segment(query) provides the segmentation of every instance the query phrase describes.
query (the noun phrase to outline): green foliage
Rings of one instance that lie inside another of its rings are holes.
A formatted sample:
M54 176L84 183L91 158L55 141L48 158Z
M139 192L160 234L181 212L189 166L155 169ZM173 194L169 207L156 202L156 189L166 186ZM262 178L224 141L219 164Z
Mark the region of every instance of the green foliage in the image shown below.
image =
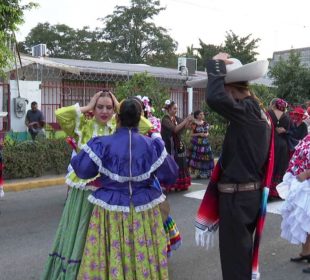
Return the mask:
M12 141L5 141L3 149L3 156L5 168L4 175L5 179L11 179L31 177L38 177L48 173L53 173L60 174L66 172L71 156L72 150L64 139L41 139L38 141L25 141L21 142L10 140Z
M0 76L4 76L5 74L4 68L9 65L10 61L12 61L13 55L9 48L7 46L7 42L11 40L11 37L7 35L0 31Z
M208 139L213 153L214 157L218 157L220 156L222 152L222 148L225 134L222 134L214 133L214 130L212 129L211 128Z
M24 43L23 41L20 45L20 49L30 54L32 46L42 43L46 44L49 51L49 56L52 57L77 59L107 60L109 55L105 52L106 48L106 43L99 39L100 33L98 30L92 31L86 26L81 29L74 29L64 24L51 25L47 22L44 23L38 23L36 27L33 28L27 36Z
M268 109L270 102L273 98L277 97L277 89L274 87L269 87L262 85L261 85L254 84L250 86L252 92L254 92L256 96L259 100L264 109Z
M156 0L131 0L130 7L122 6L116 6L113 14L109 15L102 19L101 19L104 24L104 28L102 29L103 39L109 43L108 47L108 51L110 58L113 62L130 63L148 63L148 61L153 62L156 58L160 58L160 61L164 61L163 57L167 56L170 57L176 49L177 45L175 41L167 34L167 30L161 27L157 27L152 20L156 16L165 8L160 7L160 2Z
M205 101L204 101L201 106L201 109L204 113L205 111L205 119L208 124L209 122L210 128L210 134L219 135L224 135L227 127L227 121L220 115L214 111L209 107Z
M258 54L255 50L258 47L257 44L260 40L259 38L253 39L251 38L252 34L248 34L247 36L243 37L238 36L234 32L230 30L230 31L226 33L224 44L218 45L208 44L199 39L200 46L196 49L199 54L195 56L197 59L197 69L201 71L205 71L205 61L211 58L220 52L225 52L229 53L231 57L237 58L244 64L255 61ZM188 54L193 53L192 49L188 48Z
M159 1L149 0L132 0L130 7L122 6L116 6L113 14L109 15L101 20L104 24L104 28L96 28L93 32L86 26L81 29L74 29L64 24L50 25L48 22L44 23L40 23L30 31L25 41L19 44L19 50L30 54L32 46L41 43L46 43L49 51L49 56L54 57L64 58L120 62L125 63L146 63L156 66L176 68L177 60L177 56L175 52L178 44L167 34L167 30L154 24L153 18L159 14L164 8L159 7Z
M274 80L273 84L277 87L276 92L277 97L284 99L290 103L295 103L300 104L309 99L310 93L310 70L302 65L301 66L300 55L298 52L292 50L290 54L289 58L286 62L282 59L277 63L272 68L269 73L270 77Z
M0 4L0 28L1 32L8 33L12 32L17 30L19 25L23 23L24 21L23 19L24 11L29 10L30 10L34 7L38 6L37 4L33 2L29 2L29 3L25 5L21 5L22 0L2 0Z
M29 10L38 5L36 3L30 2L28 4L24 5L21 4L22 0L2 0L0 3L0 75L4 76L4 68L8 66L12 58L12 54L8 44L12 41L15 41L14 34L15 31L18 30L18 26L24 22L23 17L24 11Z
M196 50L198 51L197 64L197 70L204 71L205 71L205 61L212 58L214 56L218 53L223 50L222 46L218 46L210 44L205 44L200 38L199 41L200 47Z
M230 30L229 32L226 32L226 36L225 40L224 51L230 54L231 57L233 57L237 58L244 64L252 62L256 60L256 58L255 57L259 54L254 50L258 48L257 44L260 40L259 38L255 39L251 39L252 34L248 34L248 35L244 37L240 37Z
M146 61L147 64L150 65L154 66L172 68L177 69L178 55L172 52L168 52L168 53L155 54L148 57Z
M118 83L115 89L115 94L118 100L121 100L131 96L135 96L139 95L143 97L143 96L147 96L152 99L152 104L155 110L155 116L159 117L163 116L162 108L164 104L165 100L169 99L169 93L167 88L161 86L157 80L152 76L145 72L145 73L134 74L132 78L128 81L124 83Z

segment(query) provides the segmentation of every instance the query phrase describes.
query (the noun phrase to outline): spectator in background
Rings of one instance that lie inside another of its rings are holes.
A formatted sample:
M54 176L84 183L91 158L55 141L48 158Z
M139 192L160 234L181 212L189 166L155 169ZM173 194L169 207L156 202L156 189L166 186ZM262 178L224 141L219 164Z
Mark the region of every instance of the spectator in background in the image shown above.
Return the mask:
M42 113L38 108L38 106L37 102L33 101L31 104L31 109L27 111L26 117L25 120L25 124L28 128L28 132L30 133L32 140L35 140L38 135L43 136L44 136L44 128L45 122L44 117Z
M274 102L270 104L270 110L268 110L271 119L273 124L274 134L274 138L275 160L273 174L272 179L272 183L270 187L269 200L279 199L279 196L276 187L282 180L288 165L290 157L288 141L287 136L287 132L290 127L290 118L285 112L288 106L287 102L282 99L277 98Z
M270 101L269 105L268 110L272 110L272 109L275 105L276 101L280 98L274 98Z
M303 108L298 106L299 107L295 107L294 110L289 113L290 116L292 121L291 129L290 130L292 134L292 137L297 140L297 143L301 140L308 134L308 131L307 124L303 121L306 120L307 116L304 109Z
M209 132L209 124L205 120L205 114L200 110L194 111L194 117L195 119L192 126L192 132L191 145L189 149L188 158L190 172L192 176L196 176L196 178L209 178L214 167L214 160L213 155L210 144L208 140Z
M174 184L170 185L163 185L166 191L175 190L188 190L191 184L191 179L187 165L186 148L181 136L184 129L189 128L193 120L193 116L190 115L183 120L176 116L177 110L177 105L174 101L166 99L164 109L166 113L162 119L161 124L161 132L162 138L165 143L165 146L168 153L173 156L175 160L179 167L179 175L177 180Z

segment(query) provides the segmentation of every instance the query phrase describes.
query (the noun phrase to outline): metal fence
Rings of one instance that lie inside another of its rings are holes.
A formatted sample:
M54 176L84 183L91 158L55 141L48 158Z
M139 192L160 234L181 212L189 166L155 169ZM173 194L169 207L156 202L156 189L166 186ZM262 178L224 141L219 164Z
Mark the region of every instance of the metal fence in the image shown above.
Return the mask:
M181 118L185 118L188 114L193 112L197 110L202 110L204 105L205 99L205 90L200 88L197 88L193 89L192 112L189 112L188 96L187 89L186 87L182 88L172 89L170 90L171 96L171 100L175 101L178 107L177 115L181 117Z
M97 92L103 88L107 88L107 84L103 82L68 81L64 81L60 82L43 82L41 86L41 109L46 119L46 123L50 125L54 129L61 129L56 121L55 110L61 107L72 105L78 103L82 106L87 105L93 95ZM171 99L177 103L178 107L178 116L183 117L187 116L188 112L188 102L187 91L185 87L180 88L170 88ZM199 92L194 98L195 103L197 108L201 102L200 98L201 94ZM109 89L113 92L113 88Z
M203 107L205 104L205 89L201 88L194 88L193 91L193 112L197 110L201 110L205 109Z
M50 81L41 83L41 110L45 117L46 121L50 129L59 130L60 127L56 120L55 114L55 110L62 107L79 103L81 107L87 105L93 95L103 88L107 88L112 85L105 82L85 81ZM6 83L0 83L0 111L8 112L8 116L0 119L0 139L2 139L6 132L10 131L11 127L10 120L10 105L11 101L10 94L10 85ZM170 98L176 102L178 106L178 110L177 115L181 117L186 117L188 113L188 95L186 87L182 87L178 88L170 88ZM203 89L194 89L193 94L193 111L200 109L204 100L204 93ZM113 88L109 89L113 92Z
M41 108L42 112L45 117L46 121L52 128L56 130L60 128L56 121L55 112L56 109L66 106L69 106L78 103L82 106L85 106L90 100L93 95L101 89L105 87L105 83L90 82L76 81L64 81L60 82L46 82L42 83L41 88Z

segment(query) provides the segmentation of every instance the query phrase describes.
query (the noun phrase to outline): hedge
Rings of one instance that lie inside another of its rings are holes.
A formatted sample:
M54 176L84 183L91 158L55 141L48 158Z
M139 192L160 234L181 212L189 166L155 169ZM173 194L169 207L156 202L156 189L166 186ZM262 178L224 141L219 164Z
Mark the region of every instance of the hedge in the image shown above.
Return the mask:
M64 139L41 139L37 141L32 141L32 140L20 142L16 141L11 141L5 142L2 150L4 165L4 179L13 179L31 177L38 177L47 174L62 174L66 172L71 157L72 149L66 142Z

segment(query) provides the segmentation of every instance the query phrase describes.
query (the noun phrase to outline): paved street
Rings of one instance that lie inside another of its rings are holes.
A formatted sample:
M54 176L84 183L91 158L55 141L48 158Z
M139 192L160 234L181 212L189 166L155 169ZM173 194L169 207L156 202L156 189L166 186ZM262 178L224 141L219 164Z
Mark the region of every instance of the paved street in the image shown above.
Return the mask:
M44 263L53 239L64 204L66 193L66 187L59 186L26 191L6 193L4 199L0 200L0 280L22 280L39 279L43 269ZM183 245L172 257L169 261L170 273L170 279L175 280L221 280L219 256L217 247L209 251L205 249L196 247L194 239L194 217L203 192L198 191L205 189L204 181L195 181L189 192L170 193L168 197L172 210L172 214L177 223L183 238ZM268 210L274 213L268 213L261 248L261 272L263 280L297 280L310 279L310 275L305 275L301 271L307 264L294 264L289 262L289 257L297 255L300 247L291 245L279 237L281 217L276 214L278 206L270 204Z

